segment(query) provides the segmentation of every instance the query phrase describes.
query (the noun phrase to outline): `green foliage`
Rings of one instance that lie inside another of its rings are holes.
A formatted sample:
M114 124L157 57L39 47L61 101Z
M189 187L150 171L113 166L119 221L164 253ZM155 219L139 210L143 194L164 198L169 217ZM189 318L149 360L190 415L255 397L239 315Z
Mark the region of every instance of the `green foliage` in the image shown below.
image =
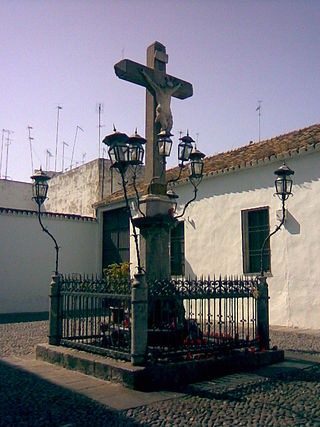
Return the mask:
M111 293L126 294L130 293L130 263L126 262L123 262L119 264L115 263L108 266L107 268L103 270L104 276L106 279Z

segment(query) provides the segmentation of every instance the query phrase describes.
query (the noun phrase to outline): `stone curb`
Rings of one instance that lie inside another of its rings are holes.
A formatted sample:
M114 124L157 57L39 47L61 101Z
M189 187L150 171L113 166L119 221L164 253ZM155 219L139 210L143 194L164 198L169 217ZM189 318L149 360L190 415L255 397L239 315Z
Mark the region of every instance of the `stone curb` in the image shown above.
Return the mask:
M214 358L173 363L149 364L145 367L132 366L129 362L123 362L73 349L45 344L39 344L36 349L36 358L50 363L57 364L65 368L78 371L104 380L116 382L136 390L150 391L176 388L182 385L207 380L229 374L247 371L268 365L284 361L284 353L282 350L251 353L239 352L232 355L219 358Z

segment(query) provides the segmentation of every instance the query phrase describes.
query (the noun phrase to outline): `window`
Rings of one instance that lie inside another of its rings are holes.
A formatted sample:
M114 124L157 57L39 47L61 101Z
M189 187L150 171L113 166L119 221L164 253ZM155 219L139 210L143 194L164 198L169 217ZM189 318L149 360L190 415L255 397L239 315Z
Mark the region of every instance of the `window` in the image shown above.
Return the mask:
M259 273L261 269L261 248L263 243L269 232L269 208L261 208L257 209L247 210L241 212L242 220L242 232L243 254L243 269L244 273ZM268 241L265 246L263 257L263 268L265 272L270 272L270 242Z
M129 216L126 209L119 209L103 213L103 269L114 263L129 262L130 260L129 226Z
M185 267L184 244L184 221L180 221L171 231L170 251L171 257L171 276L183 276L185 272Z

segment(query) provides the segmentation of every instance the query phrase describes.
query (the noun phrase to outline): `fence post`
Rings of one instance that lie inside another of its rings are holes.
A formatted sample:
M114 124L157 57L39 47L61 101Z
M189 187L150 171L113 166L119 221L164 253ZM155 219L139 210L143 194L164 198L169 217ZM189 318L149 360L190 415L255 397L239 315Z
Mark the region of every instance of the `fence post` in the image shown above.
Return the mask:
M49 306L49 334L48 336L50 345L59 345L60 343L62 332L62 320L60 314L60 275L53 275L50 285Z
M139 273L134 275L134 279L132 285L131 297L132 309L132 318L131 341L131 363L134 365L144 365L146 360L148 325L148 292L145 274Z
M268 289L268 285L264 276L258 277L258 293L257 306L258 328L258 334L260 338L260 348L269 349L269 302Z

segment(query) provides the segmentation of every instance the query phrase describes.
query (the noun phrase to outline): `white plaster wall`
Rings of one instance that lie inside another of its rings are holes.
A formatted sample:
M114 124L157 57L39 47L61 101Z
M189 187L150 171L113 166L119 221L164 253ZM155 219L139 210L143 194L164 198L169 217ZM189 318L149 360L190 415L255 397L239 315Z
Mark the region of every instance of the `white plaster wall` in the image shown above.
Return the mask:
M50 277L55 268L55 248L53 242L46 233L42 232L36 215L2 214L0 216L0 233L1 237L0 254L0 313L27 312L39 312L48 310L48 298ZM59 272L64 273L98 273L98 222L93 222L63 219L44 216L43 223L55 237L60 247L60 265Z
M31 210L35 209L35 203L32 199L32 184L23 182L13 181L8 180L0 179L0 207L19 209L26 209Z
M320 328L320 264L318 260L320 252L320 227L319 220L320 208L319 151L310 154L296 156L285 161L295 172L293 190L294 196L287 201L288 218L283 228L271 238L271 274L268 278L270 298L270 323L274 324L304 328ZM199 187L198 200L189 206L185 214L185 239L186 275L243 275L242 249L241 210L266 206L270 207L270 231L276 227L276 211L281 209L281 201L274 195L274 170L282 163L278 161L273 163L205 179ZM192 197L192 188L190 184L177 186L175 190L180 197L181 208Z
M110 171L110 161L105 159L97 159L66 172L55 175L49 182L48 199L45 203L45 207L48 212L54 212L74 214L95 217L95 209L91 206L120 188L119 179L115 171Z

